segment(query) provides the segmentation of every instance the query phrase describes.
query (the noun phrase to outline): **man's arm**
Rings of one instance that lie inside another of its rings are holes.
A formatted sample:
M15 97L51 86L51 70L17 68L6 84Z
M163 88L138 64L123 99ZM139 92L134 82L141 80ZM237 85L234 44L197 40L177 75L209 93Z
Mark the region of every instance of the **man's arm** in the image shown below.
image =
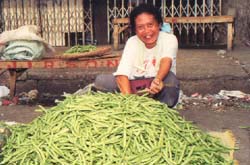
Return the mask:
M167 74L169 73L172 63L172 59L168 57L165 57L160 60L160 65L159 70L156 76L156 78L157 78L162 81Z
M169 73L172 63L172 59L168 57L163 57L165 58L162 58L160 62L160 66L157 74L155 78L152 82L149 90L149 93L154 94L155 94L161 91L163 87L163 80L165 76Z
M117 75L116 78L116 82L122 94L129 94L133 93L131 91L130 83L128 77L123 75Z

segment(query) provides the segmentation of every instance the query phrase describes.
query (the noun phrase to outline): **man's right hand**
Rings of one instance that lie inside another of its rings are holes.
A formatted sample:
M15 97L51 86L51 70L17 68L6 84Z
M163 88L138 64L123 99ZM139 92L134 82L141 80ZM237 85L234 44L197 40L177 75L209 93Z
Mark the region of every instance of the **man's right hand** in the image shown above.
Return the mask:
M130 94L132 93L129 80L127 76L121 75L117 75L116 78L116 82L118 86L118 87L120 90L122 94Z

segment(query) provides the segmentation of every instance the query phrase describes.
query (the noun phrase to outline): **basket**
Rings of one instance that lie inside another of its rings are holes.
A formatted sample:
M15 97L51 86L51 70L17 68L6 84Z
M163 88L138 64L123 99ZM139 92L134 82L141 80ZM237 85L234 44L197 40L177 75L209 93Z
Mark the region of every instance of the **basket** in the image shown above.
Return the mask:
M111 50L111 46L99 46L101 47L97 47L97 49L89 52L79 53L64 54L60 55L57 55L53 58L68 59L75 59L87 57L102 56L106 53L110 51Z

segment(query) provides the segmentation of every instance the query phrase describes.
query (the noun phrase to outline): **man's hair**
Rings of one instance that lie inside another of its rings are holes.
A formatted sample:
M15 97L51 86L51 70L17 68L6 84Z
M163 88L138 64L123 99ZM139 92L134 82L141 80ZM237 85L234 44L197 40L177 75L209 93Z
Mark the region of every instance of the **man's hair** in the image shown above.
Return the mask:
M162 24L163 22L161 14L157 8L156 9L153 5L142 3L144 4L140 4L140 5L135 7L130 14L130 24L132 32L132 34L135 34L135 20L137 16L143 13L145 13L153 15L155 19L158 23L158 24Z

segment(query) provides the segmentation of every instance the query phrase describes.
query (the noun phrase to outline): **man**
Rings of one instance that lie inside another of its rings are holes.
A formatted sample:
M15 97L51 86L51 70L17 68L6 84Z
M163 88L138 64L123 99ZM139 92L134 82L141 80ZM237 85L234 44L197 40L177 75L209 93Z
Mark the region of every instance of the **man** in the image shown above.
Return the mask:
M119 91L124 94L139 94L142 90L150 95L155 99L167 104L170 107L175 106L178 101L179 93L179 82L176 77L176 56L178 48L178 43L176 37L172 34L165 33L160 31L162 24L162 18L160 13L154 6L146 4L141 4L133 9L130 15L130 22L132 31L135 35L129 38L125 46L117 71L111 75L98 75L95 81L95 86L110 92Z

